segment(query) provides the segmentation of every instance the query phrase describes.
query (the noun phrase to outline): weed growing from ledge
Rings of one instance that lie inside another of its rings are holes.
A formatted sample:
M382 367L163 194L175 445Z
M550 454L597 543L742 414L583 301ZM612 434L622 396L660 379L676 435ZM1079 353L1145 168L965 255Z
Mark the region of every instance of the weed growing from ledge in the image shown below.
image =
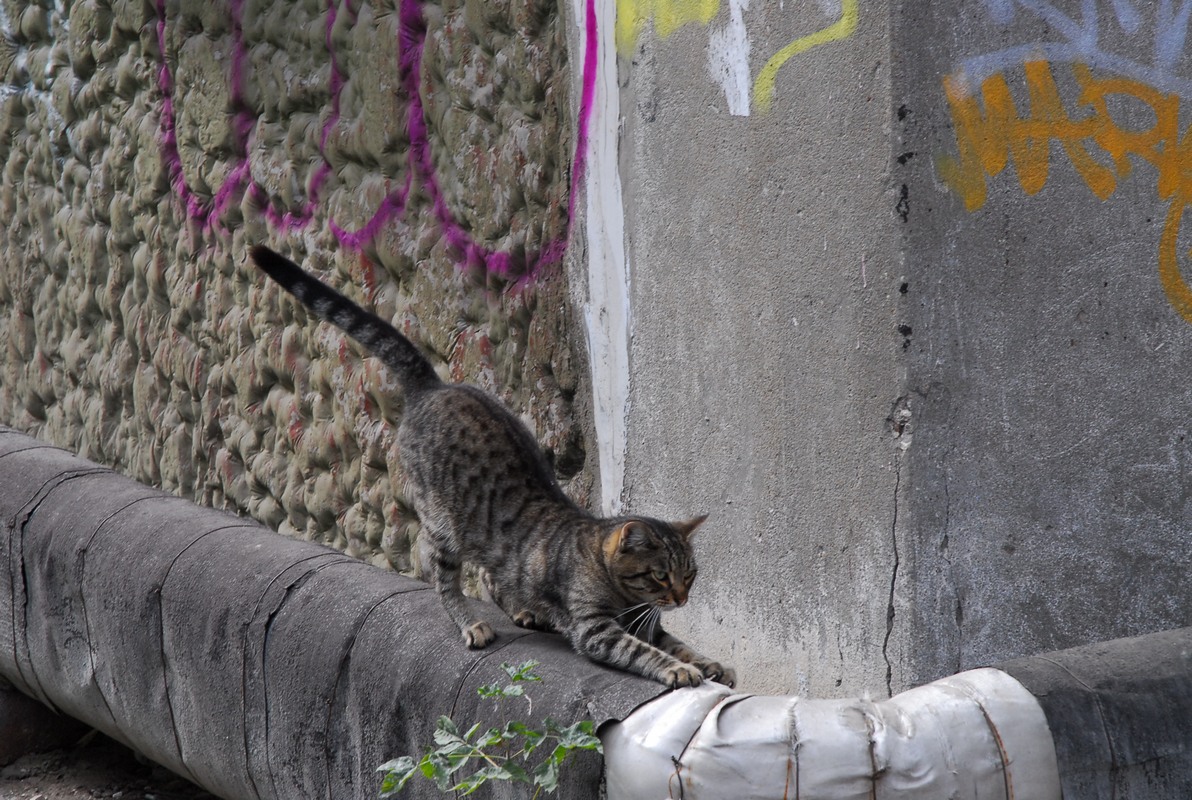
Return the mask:
M501 727L492 727L482 732L479 721L464 732L449 716L440 716L434 734L435 748L427 750L419 761L410 756L403 756L381 765L377 770L385 773L382 785L382 798L391 797L402 791L409 780L419 774L435 783L440 791L470 794L490 779L529 784L535 787L532 797L537 798L543 790L551 794L557 789L560 768L572 752L586 750L603 753L601 742L595 735L593 721L586 720L563 726L547 717L540 730L515 719L507 722ZM522 684L542 680L532 672L539 662L528 661L516 666L500 664L510 682L504 685L493 683L477 689L480 696L498 703L509 698L525 697L530 711L533 705ZM466 777L458 778L457 774L469 767L480 767Z

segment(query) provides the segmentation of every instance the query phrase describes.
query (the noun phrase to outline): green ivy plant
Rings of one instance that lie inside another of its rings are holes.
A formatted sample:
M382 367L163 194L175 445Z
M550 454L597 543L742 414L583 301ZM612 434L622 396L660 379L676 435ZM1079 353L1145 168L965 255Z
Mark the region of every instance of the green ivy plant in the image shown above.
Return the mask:
M412 778L419 775L434 782L440 791L470 794L490 780L524 783L535 787L532 798L538 798L542 792L553 793L558 785L560 767L573 752L587 750L603 753L601 742L595 735L593 721L585 720L564 726L548 718L537 728L516 720L483 730L479 721L463 732L450 717L440 716L433 736L436 747L427 750L419 760L406 755L385 763L377 769L384 774L381 797L386 798L399 794ZM532 672L539 662L528 661L516 666L500 664L510 681L506 684L492 683L478 689L479 696L497 702L516 697L525 697L530 711L533 705L522 684L542 680ZM475 770L460 778L469 769Z

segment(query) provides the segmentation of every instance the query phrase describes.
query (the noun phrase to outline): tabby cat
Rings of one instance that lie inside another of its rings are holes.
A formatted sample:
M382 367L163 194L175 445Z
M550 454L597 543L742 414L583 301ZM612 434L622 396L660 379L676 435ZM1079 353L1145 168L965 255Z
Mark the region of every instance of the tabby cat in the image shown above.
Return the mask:
M705 678L734 686L735 671L690 649L658 625L659 613L685 604L696 573L690 538L705 516L674 524L639 516L600 519L579 507L560 489L547 460L527 428L493 397L474 386L442 383L428 360L395 328L304 272L298 265L263 246L252 247L251 258L267 274L319 316L348 333L388 366L404 390L405 408L397 436L401 461L409 479L407 490L434 550L434 584L448 613L459 628L468 647L483 648L496 638L491 626L471 612L459 587L462 562L478 564L493 598L518 626L563 633L580 654L675 687L699 685Z

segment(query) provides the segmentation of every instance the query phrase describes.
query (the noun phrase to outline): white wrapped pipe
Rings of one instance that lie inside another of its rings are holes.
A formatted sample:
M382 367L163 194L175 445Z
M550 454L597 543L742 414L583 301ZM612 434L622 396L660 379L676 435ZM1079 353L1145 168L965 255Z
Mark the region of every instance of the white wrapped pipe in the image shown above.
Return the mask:
M736 694L718 684L670 693L651 701L603 731L608 800L911 800L1061 800L1060 781L1052 737L1040 704L1016 679L999 670L987 668L961 673L878 702L863 699L821 700Z

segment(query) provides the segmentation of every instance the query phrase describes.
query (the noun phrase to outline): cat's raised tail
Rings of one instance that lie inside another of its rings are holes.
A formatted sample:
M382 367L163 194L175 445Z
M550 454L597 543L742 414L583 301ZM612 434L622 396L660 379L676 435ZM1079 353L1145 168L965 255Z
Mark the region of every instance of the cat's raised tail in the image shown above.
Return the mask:
M260 269L321 318L339 328L360 343L396 373L396 377L405 392L420 391L440 386L441 382L430 362L418 351L414 344L389 323L363 309L343 295L309 274L291 260L261 245L250 248L250 257Z

